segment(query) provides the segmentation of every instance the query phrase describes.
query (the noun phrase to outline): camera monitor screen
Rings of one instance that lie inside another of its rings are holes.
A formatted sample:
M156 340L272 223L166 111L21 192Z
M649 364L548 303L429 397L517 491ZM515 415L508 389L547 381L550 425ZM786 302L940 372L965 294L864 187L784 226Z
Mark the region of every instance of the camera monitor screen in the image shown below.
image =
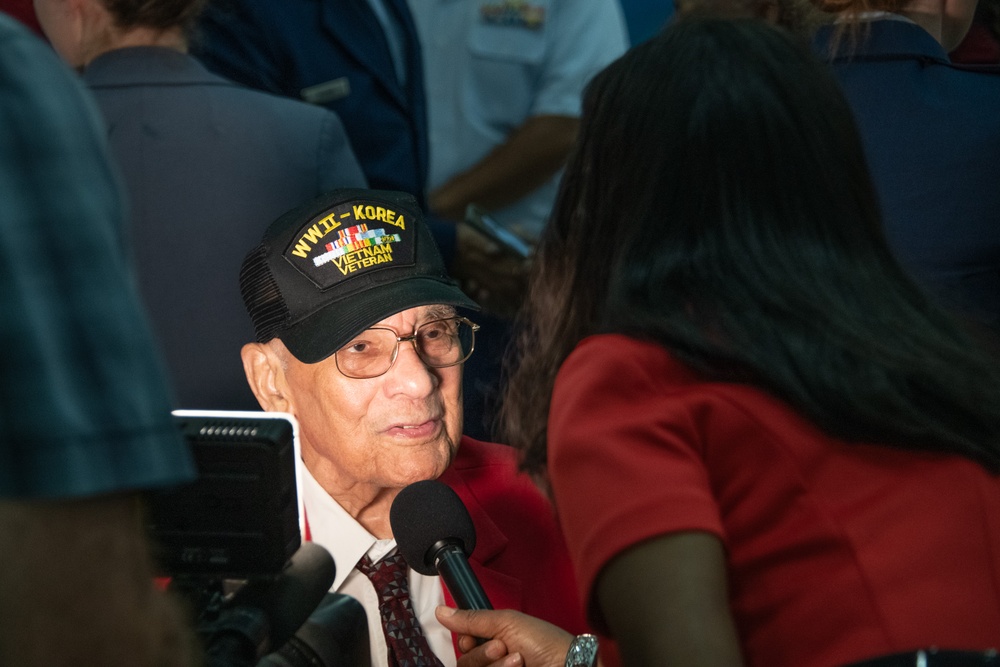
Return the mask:
M148 523L161 574L177 577L187 575L244 579L278 573L301 544L296 476L297 445L294 419L288 415L273 413L207 411L175 411L174 418L178 427L189 443L198 469L197 479L188 485L151 493L149 497Z

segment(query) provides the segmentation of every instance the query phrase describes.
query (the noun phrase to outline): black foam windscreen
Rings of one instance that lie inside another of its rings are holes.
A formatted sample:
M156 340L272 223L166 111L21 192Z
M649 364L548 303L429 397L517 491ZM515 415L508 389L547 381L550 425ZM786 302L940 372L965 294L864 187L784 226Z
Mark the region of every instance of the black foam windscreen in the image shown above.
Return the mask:
M390 524L399 549L408 565L417 572L430 576L437 575L432 547L443 541L460 544L467 557L473 552L476 542L475 528L468 511L458 496L450 487L436 480L424 480L410 485L401 490L394 500L390 510Z

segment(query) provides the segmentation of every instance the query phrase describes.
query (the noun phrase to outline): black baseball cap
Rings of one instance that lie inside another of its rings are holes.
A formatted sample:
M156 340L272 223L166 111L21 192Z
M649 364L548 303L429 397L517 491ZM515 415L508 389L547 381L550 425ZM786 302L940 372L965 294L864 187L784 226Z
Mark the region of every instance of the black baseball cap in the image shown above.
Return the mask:
M246 255L240 273L240 284L245 306L252 320L258 343L279 338L296 358L305 363L315 363L330 356L363 330L398 312L418 306L440 304L479 310L479 306L463 293L448 273L414 196L400 192L359 189L336 189L284 214L268 227L260 244Z

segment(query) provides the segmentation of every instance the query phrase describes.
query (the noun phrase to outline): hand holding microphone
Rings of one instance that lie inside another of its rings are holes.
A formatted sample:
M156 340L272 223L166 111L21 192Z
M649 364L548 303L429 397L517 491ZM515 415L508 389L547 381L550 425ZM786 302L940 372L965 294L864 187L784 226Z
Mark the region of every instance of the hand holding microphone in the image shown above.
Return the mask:
M589 634L577 637L545 621L511 610L495 612L468 562L476 541L475 527L462 501L450 487L436 480L426 480L406 486L396 497L390 511L390 522L399 550L410 567L421 574L441 576L460 609L486 613L467 614L439 606L436 617L445 627L461 635L485 637L495 639L476 648L468 646L459 664L480 667L484 665L523 664L558 667L568 664L597 665L596 644L585 662L575 662L571 648L583 638L593 639Z

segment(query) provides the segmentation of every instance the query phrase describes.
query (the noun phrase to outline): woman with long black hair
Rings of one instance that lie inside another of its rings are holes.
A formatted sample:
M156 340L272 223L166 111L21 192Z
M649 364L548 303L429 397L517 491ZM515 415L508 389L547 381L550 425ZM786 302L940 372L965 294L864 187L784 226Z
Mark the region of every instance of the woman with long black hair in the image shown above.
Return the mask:
M904 274L886 247L862 148L848 107L831 73L797 40L759 21L688 20L633 50L596 77L586 93L581 137L566 172L556 210L539 251L517 360L505 398L507 441L525 446L525 466L551 486L592 625L617 640L626 665L829 666L909 651L907 665L932 646L957 651L955 664L986 664L981 652L1000 642L1000 374L984 352ZM503 632L484 633L489 614L479 613L467 630L498 637L528 665L542 664L506 618Z

